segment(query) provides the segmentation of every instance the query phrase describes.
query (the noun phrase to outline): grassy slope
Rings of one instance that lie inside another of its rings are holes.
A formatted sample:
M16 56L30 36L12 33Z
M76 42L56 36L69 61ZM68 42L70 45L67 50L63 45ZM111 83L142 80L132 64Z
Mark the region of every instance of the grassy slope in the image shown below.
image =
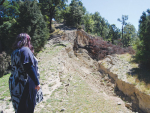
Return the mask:
M125 54L121 55L118 55L120 59L124 59L122 60L129 62L129 64L130 64L132 68L131 70L131 74L127 74L127 80L131 83L135 85L139 90L147 94L150 94L150 75L149 77L150 73L150 70L142 68L139 68L137 63L134 62L134 60L130 54Z
M8 81L10 74L6 74L8 75L4 75L1 79L0 77L0 100L2 100L7 97L10 97L9 86Z

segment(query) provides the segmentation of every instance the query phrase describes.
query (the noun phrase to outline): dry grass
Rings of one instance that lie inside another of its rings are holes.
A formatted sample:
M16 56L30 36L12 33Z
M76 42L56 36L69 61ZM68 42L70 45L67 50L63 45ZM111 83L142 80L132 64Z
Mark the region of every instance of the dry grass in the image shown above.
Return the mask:
M130 73L127 73L127 78L128 82L129 82L135 85L135 87L141 91L142 92L147 93L145 94L150 94L150 81L149 74L150 76L149 71L149 70L139 68L137 62L136 64L133 60L135 59L131 56L133 55L127 54L122 54L124 55L119 55L119 58L123 59L125 61L129 62L129 64L130 64L132 68Z
M62 35L63 33L63 31L59 29L55 29L55 31L49 35Z
M50 98L44 103L43 103L45 107L38 112L41 113L56 113L60 112L64 110L65 113L85 113L83 112L88 113L86 112L90 113L94 112L95 113L117 113L117 112L122 110L122 106L114 105L114 103L115 102L106 100L104 97L97 93L92 90L87 83L80 78L77 73L75 73L72 75L72 79L69 83L69 86L66 87L64 86L59 87L58 89L54 91ZM69 77L70 79L70 75L69 75L64 78L62 78L66 83Z

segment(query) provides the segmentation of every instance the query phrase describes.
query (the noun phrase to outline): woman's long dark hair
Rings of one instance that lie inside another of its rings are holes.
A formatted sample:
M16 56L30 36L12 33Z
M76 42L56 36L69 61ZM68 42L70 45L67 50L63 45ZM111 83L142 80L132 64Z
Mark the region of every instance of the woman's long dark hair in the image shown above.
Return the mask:
M33 47L31 43L31 37L26 33L20 33L17 37L15 43L14 42L13 47L14 51L16 49L22 48L20 47L26 46L30 48L28 49L32 50Z

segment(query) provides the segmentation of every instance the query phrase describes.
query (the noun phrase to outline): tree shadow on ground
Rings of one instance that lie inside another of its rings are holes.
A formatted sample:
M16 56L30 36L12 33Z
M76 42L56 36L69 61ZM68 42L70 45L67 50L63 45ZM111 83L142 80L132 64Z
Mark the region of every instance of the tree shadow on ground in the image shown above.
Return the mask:
M137 68L133 68L130 70L131 71L127 73L132 76L137 76L137 79L141 80L139 81L143 81L147 84L150 83L150 69L146 66L140 66Z
M76 30L76 28L74 27L69 27L65 26L62 24L58 25L56 28L55 26L56 29L67 30Z
M55 44L54 47L59 46L67 47L66 46L66 45L59 43L57 44Z

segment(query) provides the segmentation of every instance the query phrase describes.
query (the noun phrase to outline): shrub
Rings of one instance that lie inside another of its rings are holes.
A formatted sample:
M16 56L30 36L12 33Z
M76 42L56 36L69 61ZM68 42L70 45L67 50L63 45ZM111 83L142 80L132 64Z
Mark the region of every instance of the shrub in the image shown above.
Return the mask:
M89 44L84 46L84 47L78 44L80 43L75 41L74 45L74 49L77 49L77 47L87 49L87 50L90 54L91 57L97 60L100 60L104 58L108 55L115 54L122 54L127 53L134 54L135 52L132 48L132 47L123 48L117 45L113 45L112 43L105 41L102 39L91 38L90 40L89 38ZM83 40L82 38L81 40Z
M15 24L13 23L11 23L8 21L6 22L2 25L0 27L0 39L1 43L0 41L1 45L1 49L2 51L6 51L7 53L11 53L12 51L12 45L15 39L16 34L15 34L13 25Z
M5 74L6 74L8 70L7 70L9 66L10 60L10 56L8 55L4 52L3 51L0 55L0 77L1 77Z

